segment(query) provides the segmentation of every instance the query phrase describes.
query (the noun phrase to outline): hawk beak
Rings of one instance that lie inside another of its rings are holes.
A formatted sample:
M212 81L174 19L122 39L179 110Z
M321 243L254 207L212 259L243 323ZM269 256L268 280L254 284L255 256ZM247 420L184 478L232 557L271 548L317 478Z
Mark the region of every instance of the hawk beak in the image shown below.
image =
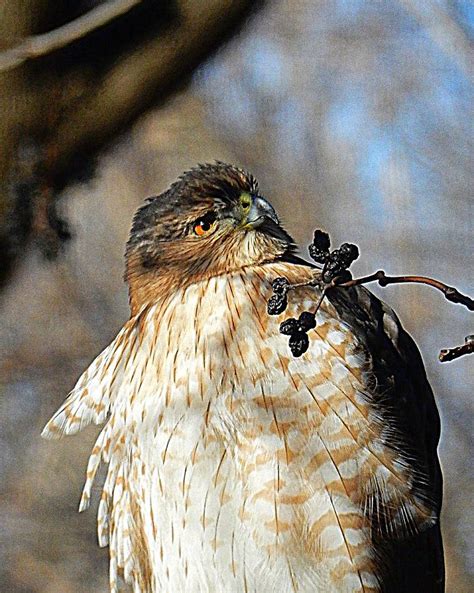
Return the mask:
M279 221L275 211L269 202L260 196L252 196L252 203L246 219L245 226L249 226L253 228L256 228L262 225L269 220L278 225Z
M244 228L255 230L269 237L289 246L293 244L293 240L280 225L280 222L276 213L270 203L260 196L252 195L252 202L244 224Z

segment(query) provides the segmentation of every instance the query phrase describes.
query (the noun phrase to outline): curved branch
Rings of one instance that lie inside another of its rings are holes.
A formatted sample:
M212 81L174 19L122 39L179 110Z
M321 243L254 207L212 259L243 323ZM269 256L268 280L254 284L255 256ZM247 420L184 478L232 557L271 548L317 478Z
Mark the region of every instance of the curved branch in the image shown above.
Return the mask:
M109 0L63 26L46 33L29 37L16 46L0 53L0 72L8 71L20 65L27 60L36 58L46 55L71 43L85 36L94 30L105 25L112 20L130 10L143 0Z
M442 292L446 299L454 303L462 304L471 311L474 311L474 299L461 293L454 287L447 285L440 281L429 277L409 275L403 276L387 276L382 269L370 275L341 283L337 283L337 278L335 279L334 286L349 287L377 281L380 286L386 286L390 284L409 283L416 283L428 285Z

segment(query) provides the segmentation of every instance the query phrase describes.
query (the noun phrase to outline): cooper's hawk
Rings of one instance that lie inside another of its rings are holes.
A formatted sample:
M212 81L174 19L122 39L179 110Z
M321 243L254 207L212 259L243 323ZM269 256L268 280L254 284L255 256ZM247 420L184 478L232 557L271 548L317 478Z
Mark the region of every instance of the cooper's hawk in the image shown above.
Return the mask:
M293 241L281 225L273 208L260 194L254 177L235 167L218 162L188 171L161 196L150 198L136 214L126 252L131 316L112 343L93 361L42 434L51 438L75 433L89 423L104 424L91 455L80 509L88 507L92 483L101 460L109 464L98 515L99 544L110 548L110 582L113 593L122 577L138 593L271 593L439 592L443 590L443 562L439 522L441 479L436 450L439 434L439 419L419 353L392 310L363 288L334 288L317 313L317 327L310 332L310 348L299 358L293 357L278 327L284 318L312 307L318 295L312 287L293 291L286 314L270 318L265 308L274 278L285 277L292 283L309 279L316 271L294 255Z

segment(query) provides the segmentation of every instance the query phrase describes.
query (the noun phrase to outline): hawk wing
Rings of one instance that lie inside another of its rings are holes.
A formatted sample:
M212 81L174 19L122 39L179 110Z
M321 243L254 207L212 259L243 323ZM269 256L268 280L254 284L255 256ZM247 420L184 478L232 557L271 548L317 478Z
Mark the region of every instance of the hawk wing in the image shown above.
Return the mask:
M432 390L428 381L422 359L415 342L403 328L394 311L364 287L351 288L331 292L329 299L340 315L364 344L371 359L371 369L374 379L374 393L378 404L393 421L404 448L422 471L418 475L422 483L414 484L415 490L424 491L429 484L430 504L435 516L439 518L442 499L442 476L437 453L437 449L440 433L440 421ZM405 537L388 539L378 525L373 531L377 546L385 558L386 576L383 590L387 593L417 593L421 591L440 593L444 591L444 561L439 519L432 525L411 535L400 533Z

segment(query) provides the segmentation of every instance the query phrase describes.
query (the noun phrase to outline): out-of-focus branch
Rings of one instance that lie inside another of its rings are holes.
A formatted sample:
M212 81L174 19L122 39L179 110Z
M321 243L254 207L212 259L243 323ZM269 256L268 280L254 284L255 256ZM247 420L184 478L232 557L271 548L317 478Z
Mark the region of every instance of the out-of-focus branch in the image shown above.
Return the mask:
M53 141L62 148L57 164L58 169L69 161L72 152L81 146L88 148L95 145L99 139L115 134L118 127L133 120L143 108L166 96L173 86L186 79L187 75L207 56L226 35L257 3L250 0L208 0L204 3L198 0L176 2L178 9L178 21L141 46L139 51L132 52L116 63L96 85L85 92L76 108L71 111L67 124L56 128ZM136 97L141 97L143 102L137 102ZM91 113L95 114L94 118L89 117Z
M179 88L184 86L195 69L238 29L241 24L262 4L262 0L110 0L75 20L74 7L64 2L56 12L54 2L39 3L34 0L16 0L9 20L0 20L0 37L24 38L25 42L0 54L0 210L0 288L8 281L27 245L34 242L48 257L58 253L69 233L57 210L58 196L67 185L91 177L96 156L143 113L163 101ZM35 27L51 32L34 37ZM56 21L69 23L56 29ZM36 9L33 19L29 13Z
M127 12L143 0L109 0L91 10L87 13L64 25L47 33L29 37L16 46L0 53L0 72L12 69L29 59L41 57L65 46L85 36L94 30L106 24L115 18Z
M441 50L457 63L466 75L472 74L472 63L470 42L465 33L457 24L453 18L435 2L426 0L422 2L410 0L399 0L400 4L418 20Z

